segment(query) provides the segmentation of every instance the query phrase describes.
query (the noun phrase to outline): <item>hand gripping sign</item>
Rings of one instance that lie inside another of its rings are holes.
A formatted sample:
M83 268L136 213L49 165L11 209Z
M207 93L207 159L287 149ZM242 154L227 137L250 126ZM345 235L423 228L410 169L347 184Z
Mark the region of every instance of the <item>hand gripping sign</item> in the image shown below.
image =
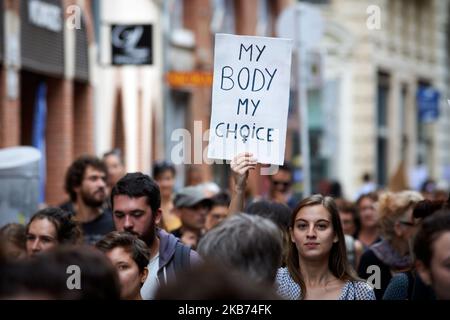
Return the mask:
M209 159L220 159L231 160L238 154L244 152L251 152L260 163L280 165L284 164L284 158L289 98L292 41L288 39L217 34L215 40L215 55L212 102L208 155Z

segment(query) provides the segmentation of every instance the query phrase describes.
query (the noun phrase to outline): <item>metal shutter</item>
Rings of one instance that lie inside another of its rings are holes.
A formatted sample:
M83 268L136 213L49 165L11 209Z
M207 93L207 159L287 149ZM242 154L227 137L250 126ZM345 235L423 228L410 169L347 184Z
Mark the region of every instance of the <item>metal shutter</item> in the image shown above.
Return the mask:
M40 1L59 6L61 9L61 20L63 24L63 29L59 32L54 32L37 26L30 23L28 15L28 0L20 0L21 26L21 52L22 68L27 70L55 76L64 76L64 19L63 15L64 11L61 0L40 0Z
M86 29L86 24L83 15L81 21L81 29L76 29L76 45L75 68L75 79L80 81L87 82L89 81L89 74L88 45L88 41Z

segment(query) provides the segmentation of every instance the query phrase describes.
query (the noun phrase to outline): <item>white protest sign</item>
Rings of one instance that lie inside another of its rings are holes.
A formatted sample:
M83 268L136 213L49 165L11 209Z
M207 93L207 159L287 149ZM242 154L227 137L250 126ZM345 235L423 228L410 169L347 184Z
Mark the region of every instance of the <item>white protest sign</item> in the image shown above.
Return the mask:
M213 83L212 106L208 153L209 159L220 159L231 160L238 154L244 152L251 152L259 163L282 165L284 160L287 121L289 102L292 41L288 39L220 34L216 34L215 43L215 57Z

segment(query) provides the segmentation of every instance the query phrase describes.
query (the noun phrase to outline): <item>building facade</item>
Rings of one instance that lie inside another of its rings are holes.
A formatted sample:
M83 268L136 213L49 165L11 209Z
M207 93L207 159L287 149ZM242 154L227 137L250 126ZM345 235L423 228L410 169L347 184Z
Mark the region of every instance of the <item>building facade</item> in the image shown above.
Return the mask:
M177 186L214 180L225 188L229 183L229 166L206 163L207 134L211 111L214 35L218 33L265 36L277 36L276 25L282 11L297 1L290 0L62 0L0 0L0 147L34 144L36 124L45 124L46 160L46 203L57 204L64 200L63 175L73 159L84 152L100 155L114 148L122 149L127 170L149 172L154 161L166 159L177 163ZM417 188L425 177L450 182L450 98L449 37L450 1L329 0L325 1L308 1L321 10L324 18L324 35L310 53L313 66L319 69L319 76L309 82L308 105L313 191L319 191L320 180L333 179L340 182L347 197L352 198L360 185L363 173L371 173L380 186L388 186L400 168L405 171L409 186ZM301 169L300 130L295 100L297 87L293 80L286 145L286 158ZM253 195L263 194L267 189L267 180L256 172L250 175L250 190ZM421 101L432 95L438 96L437 113L422 113L422 108L437 105ZM41 100L46 102L46 118L36 111ZM150 53L151 59L145 62L141 59L144 52ZM134 61L125 60L133 52Z
M67 168L77 155L94 152L92 84L91 79L91 67L93 63L89 52L94 43L94 35L90 1L61 0L34 0L30 1L2 0L0 4L0 40L1 44L0 65L0 148L23 145L45 145L45 149L40 149L46 162L45 178L46 182L45 197L40 200L52 205L60 204L66 197L64 190L64 176Z
M95 130L96 152L99 156L112 149L117 148L121 150L124 158L127 171L133 172L138 171L149 172L154 159L162 158L164 150L163 131L164 133L162 94L163 81L162 68L163 64L162 47L162 16L164 1L142 0L129 1L125 0L97 0L96 10L99 51L98 56L100 62L95 69L94 80L97 89L95 95ZM143 60L143 56L148 57L147 61Z
M371 173L381 187L389 186L399 169L405 170L406 185L417 188L426 176L437 180L450 180L448 173L450 162L450 113L445 98L448 94L448 35L449 1L367 1L333 0L319 6L325 18L325 35L321 44L324 54L324 68L323 108L328 116L323 118L324 127L332 130L325 137L324 157L328 160L328 176L340 181L347 196L351 198L362 183L361 177L366 172ZM422 114L421 97L425 92L438 95L439 99L434 105L439 111L438 116L426 117Z

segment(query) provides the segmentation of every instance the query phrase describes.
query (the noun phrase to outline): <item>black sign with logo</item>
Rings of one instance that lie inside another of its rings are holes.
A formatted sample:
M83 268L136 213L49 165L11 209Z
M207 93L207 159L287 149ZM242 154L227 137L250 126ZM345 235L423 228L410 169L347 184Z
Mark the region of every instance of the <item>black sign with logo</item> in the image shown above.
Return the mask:
M152 25L112 25L111 32L112 56L112 65L149 65L153 64L152 43Z

